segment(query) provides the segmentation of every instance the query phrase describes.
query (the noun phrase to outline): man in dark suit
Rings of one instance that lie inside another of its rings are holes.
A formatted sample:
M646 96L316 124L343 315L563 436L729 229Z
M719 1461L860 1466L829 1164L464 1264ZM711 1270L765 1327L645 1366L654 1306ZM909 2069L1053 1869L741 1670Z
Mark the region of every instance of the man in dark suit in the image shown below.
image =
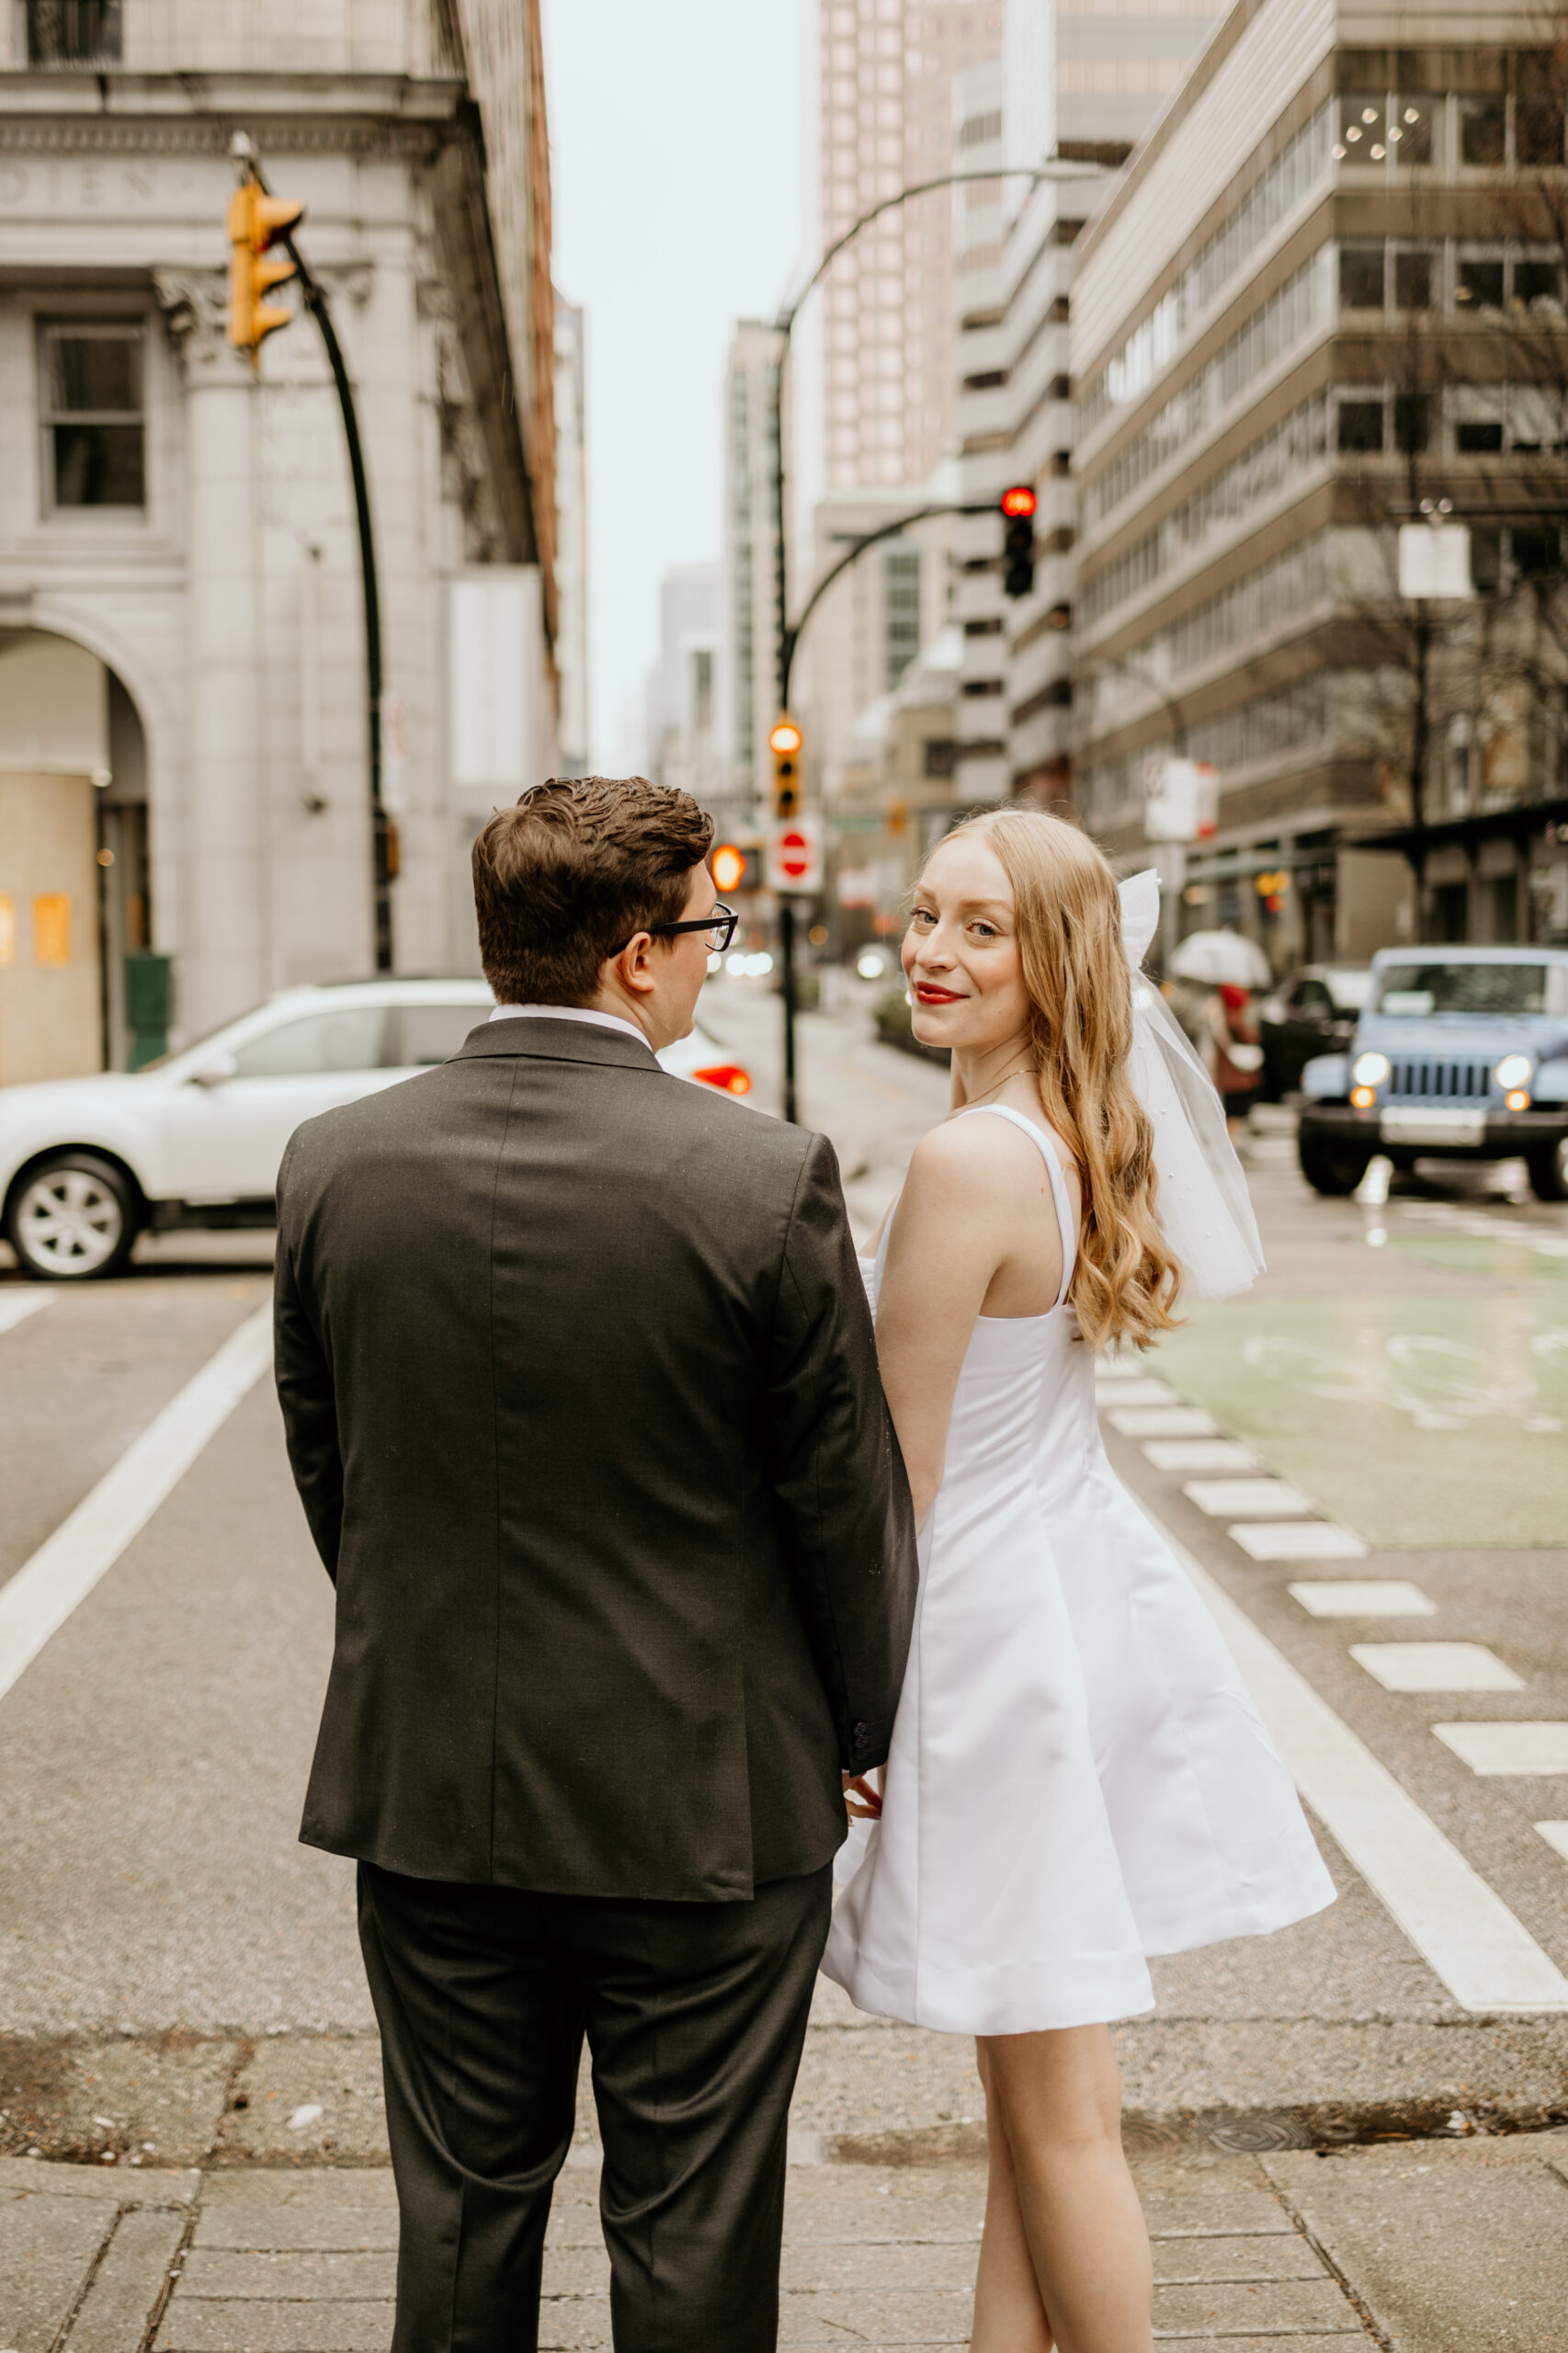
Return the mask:
M519 2353L536 2344L542 2244L553 2181L569 2148L584 2030L593 2057L616 2345L628 2353L746 2353L776 2344L787 2117L829 1915L832 1858L846 1834L844 1784L886 1758L913 1619L914 1525L830 1145L663 1073L653 1051L688 1032L710 948L728 928L705 863L711 828L690 797L639 779L543 785L485 826L473 854L482 958L498 1008L447 1065L302 1126L279 1177L276 1365L291 1463L315 1542L336 1588L336 1641L301 1837L358 1861L361 1941L383 2044L389 2131L403 2220L394 2353Z

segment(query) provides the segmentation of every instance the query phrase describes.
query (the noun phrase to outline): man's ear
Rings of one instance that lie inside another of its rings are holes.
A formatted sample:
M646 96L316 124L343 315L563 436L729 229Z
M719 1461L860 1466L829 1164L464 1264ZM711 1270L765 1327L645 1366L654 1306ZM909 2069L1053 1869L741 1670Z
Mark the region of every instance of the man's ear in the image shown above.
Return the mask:
M648 933L642 932L636 935L618 957L610 961L607 972L615 974L622 986L634 995L647 995L656 984L652 962L656 944Z

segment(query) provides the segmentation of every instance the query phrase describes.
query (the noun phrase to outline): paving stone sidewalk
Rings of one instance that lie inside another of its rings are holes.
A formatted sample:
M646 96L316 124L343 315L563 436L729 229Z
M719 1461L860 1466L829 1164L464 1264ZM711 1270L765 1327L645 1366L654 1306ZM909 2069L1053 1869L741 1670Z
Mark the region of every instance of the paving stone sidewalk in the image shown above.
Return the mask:
M1404 2353L1554 2353L1568 2343L1568 2131L1266 2155L1153 2157L1135 2164L1155 2250L1157 2341L1197 2353L1331 2353L1326 2340ZM227 2166L181 2171L0 2159L0 2353L386 2353L391 2333L396 2216L391 2177L385 2166ZM787 2219L781 2341L787 2347L931 2347L966 2345L983 2197L983 2169L961 2162L900 2167L836 2163L791 2165ZM552 2350L609 2347L608 2272L597 2211L597 2167L581 2160L562 2173L551 2215L540 2346Z

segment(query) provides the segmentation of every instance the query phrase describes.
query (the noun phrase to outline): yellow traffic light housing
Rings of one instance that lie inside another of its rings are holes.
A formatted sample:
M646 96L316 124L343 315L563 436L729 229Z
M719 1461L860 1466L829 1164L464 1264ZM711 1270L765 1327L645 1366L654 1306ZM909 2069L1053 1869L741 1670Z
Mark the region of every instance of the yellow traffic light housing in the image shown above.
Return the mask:
M290 323L291 310L265 299L275 289L298 274L293 259L269 250L290 233L305 215L303 204L268 195L249 180L234 190L228 208L227 231L231 245L229 339L235 347L249 350L254 366L264 337Z
M772 728L768 740L774 761L774 813L776 821L782 823L794 818L800 813L801 798L798 762L803 741L801 728L786 715L780 717Z

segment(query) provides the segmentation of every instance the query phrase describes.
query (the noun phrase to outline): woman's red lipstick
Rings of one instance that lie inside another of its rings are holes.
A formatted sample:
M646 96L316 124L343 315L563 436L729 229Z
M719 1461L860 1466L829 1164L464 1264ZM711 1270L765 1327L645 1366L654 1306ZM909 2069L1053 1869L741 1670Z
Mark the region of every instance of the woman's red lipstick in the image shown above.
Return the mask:
M914 993L918 1002L933 1005L963 1001L961 993L945 990L934 985L916 983Z

